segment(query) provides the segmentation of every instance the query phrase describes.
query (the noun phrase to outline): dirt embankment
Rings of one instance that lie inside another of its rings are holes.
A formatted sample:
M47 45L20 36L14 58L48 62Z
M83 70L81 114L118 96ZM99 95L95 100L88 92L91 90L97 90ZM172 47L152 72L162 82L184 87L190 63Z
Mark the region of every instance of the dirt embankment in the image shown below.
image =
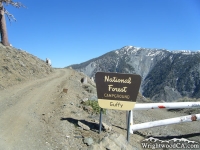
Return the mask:
M32 55L25 51L8 46L3 46L0 42L0 90L5 89L16 84L33 79L37 79L42 78L47 76L53 72L53 68L52 68L49 66L42 60Z

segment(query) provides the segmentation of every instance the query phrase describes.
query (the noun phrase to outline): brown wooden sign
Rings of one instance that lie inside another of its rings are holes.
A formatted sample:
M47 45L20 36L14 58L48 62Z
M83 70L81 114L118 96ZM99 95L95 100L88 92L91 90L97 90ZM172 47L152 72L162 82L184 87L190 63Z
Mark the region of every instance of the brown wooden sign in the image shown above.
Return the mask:
M131 110L134 108L139 90L141 82L141 77L140 75L130 74L110 73L101 72L97 72L95 76L97 90L98 102L101 108L115 109L124 110Z

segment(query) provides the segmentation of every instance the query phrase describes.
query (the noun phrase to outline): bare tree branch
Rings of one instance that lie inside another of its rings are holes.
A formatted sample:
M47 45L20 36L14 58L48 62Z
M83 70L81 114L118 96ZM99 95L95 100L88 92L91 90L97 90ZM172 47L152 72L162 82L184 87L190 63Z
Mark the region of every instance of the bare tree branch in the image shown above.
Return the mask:
M22 3L18 2L15 2L11 1L9 2L5 2L6 5L12 4L11 5L17 8L24 7L25 7Z
M8 18L11 23L12 20L17 21L15 17L13 16L15 15L10 14L4 7L4 12L5 14Z
M0 0L0 2L2 2L6 4L6 5L10 5L9 4L17 8L24 7L26 7L20 2L13 2L13 0Z
M0 0L0 33L1 41L4 46L10 46L10 44L8 40L8 38L6 26L6 23L5 14L8 18L10 23L12 20L16 21L15 17L11 14L5 9L4 5L11 5L17 8L24 7L25 7L22 3L18 2L13 2L13 0Z
M13 0L0 0L1 3L5 3L5 5L11 5L17 8L23 7L26 8L21 2L13 2ZM7 17L8 17L10 23L12 20L17 21L14 16L15 15L10 14L3 6L1 9L4 9L4 12Z

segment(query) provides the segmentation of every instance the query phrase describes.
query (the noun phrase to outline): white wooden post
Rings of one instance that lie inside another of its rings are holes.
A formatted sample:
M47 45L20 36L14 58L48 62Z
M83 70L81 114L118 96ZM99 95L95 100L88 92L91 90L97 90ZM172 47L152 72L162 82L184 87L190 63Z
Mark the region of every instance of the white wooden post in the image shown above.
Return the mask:
M84 79L83 83L86 84L87 84L87 77L84 77Z

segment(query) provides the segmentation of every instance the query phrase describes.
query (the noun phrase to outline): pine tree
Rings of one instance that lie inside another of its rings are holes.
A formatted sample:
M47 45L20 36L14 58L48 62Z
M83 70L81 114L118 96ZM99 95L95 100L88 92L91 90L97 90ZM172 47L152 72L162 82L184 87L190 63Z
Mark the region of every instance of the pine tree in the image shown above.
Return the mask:
M9 46L10 44L8 40L7 29L6 30L6 25L5 14L8 17L9 21L13 21L12 20L16 21L15 17L11 14L5 9L4 4L7 5L11 5L17 8L24 7L25 7L24 5L19 2L14 2L11 0L0 0L0 27L1 37L1 41L4 46Z

